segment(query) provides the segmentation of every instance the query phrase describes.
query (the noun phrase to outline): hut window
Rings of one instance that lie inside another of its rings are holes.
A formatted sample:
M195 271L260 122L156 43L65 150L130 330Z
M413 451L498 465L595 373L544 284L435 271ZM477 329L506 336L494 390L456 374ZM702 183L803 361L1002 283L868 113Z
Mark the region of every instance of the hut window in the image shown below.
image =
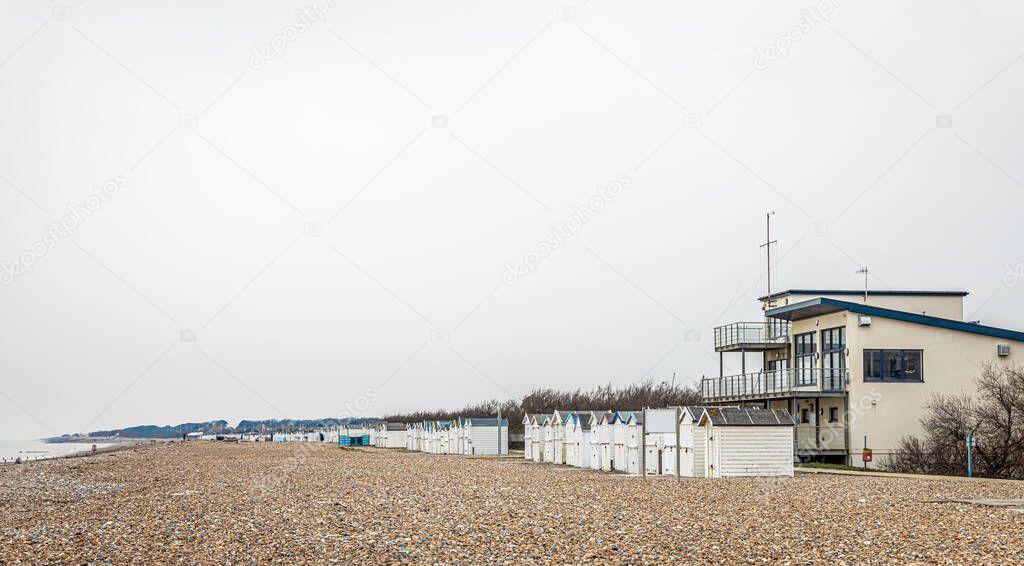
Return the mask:
M829 422L838 422L838 407L830 407L829 410Z

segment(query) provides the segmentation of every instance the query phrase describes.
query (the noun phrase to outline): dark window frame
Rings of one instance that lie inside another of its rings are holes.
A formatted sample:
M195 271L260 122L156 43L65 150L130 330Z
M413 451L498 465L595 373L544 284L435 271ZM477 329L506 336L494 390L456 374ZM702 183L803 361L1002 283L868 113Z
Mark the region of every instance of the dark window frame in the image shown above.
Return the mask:
M839 412L838 414L839 408L837 407L829 407L829 422L832 423L839 422Z
M917 383L924 381L924 349L864 349L862 358L863 362L863 382L889 382L902 383L906 382ZM911 377L906 377L907 367L907 353L916 354L918 375ZM893 371L887 366L886 361L890 359L892 355L896 355L897 366L894 372L898 375L893 375ZM869 361L869 356L873 358L877 355L875 359ZM877 369L873 366L877 363Z

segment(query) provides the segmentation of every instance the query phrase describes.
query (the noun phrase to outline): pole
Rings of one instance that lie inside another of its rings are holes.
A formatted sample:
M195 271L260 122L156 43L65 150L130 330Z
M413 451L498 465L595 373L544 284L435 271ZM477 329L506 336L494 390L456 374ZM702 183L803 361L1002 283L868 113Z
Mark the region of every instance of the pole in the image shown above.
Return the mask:
M642 471L642 475L645 479L647 477L646 462L646 421L647 423L646 407L641 412L642 417L640 441L640 449L639 460Z
M497 410L497 452L500 456L502 454L501 445L501 411L499 406Z
M680 422L682 414L681 408L677 407L675 417L675 451L676 461L675 466L677 481L681 481L681 474L680 435L681 433Z
M865 434L864 439L864 450L866 453L868 446L867 441L867 437ZM868 467L867 462L862 460L863 466L866 471Z
M769 304L771 303L771 263L770 244L771 240L770 231L770 218L771 214L770 212L766 214L766 232L767 270L766 274L767 286L767 292Z
M973 477L972 460L973 438L973 433L968 431L967 436L967 474L968 478Z

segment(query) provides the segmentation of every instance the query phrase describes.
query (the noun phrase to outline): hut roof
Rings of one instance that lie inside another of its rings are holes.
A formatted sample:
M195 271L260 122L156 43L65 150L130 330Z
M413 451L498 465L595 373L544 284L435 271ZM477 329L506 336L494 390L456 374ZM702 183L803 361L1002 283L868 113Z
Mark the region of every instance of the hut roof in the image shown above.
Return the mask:
M716 426L794 426L794 421L787 411L775 409L726 407L707 407L701 421L708 419Z

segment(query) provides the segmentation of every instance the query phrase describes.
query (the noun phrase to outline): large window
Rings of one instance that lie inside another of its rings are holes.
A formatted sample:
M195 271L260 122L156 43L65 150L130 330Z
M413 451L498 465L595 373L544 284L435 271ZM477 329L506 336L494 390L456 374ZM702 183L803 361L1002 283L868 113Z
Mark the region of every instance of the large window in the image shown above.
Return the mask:
M797 385L815 385L815 332L809 332L807 333L799 334L795 336L795 364Z
M822 386L828 389L838 389L842 385L846 367L845 352L846 345L845 338L845 327L838 327L821 331L822 341Z
M890 350L864 350L864 380L919 381L923 381L923 350Z

